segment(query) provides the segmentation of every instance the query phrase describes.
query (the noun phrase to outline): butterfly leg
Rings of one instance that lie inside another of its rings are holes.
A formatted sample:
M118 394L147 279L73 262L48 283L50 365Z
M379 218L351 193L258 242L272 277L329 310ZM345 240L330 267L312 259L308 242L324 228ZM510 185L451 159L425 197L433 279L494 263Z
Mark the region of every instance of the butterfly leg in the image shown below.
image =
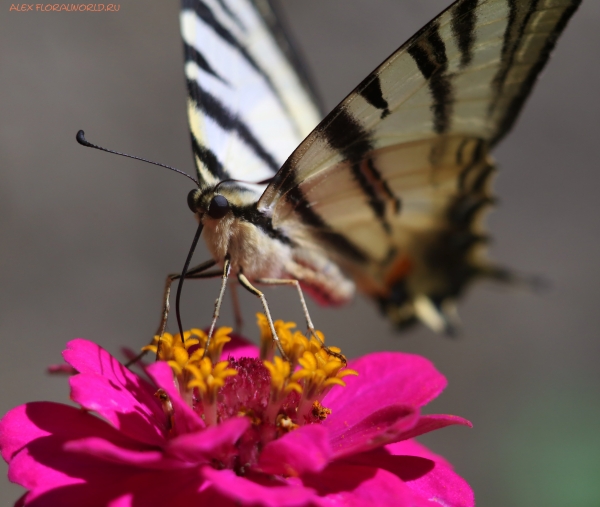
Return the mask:
M237 276L240 284L247 290L251 293L259 298L262 304L273 338L280 353L282 357L287 360L287 357L281 345L281 343L275 329L273 322L266 299L263 293L252 285L245 275L240 271Z
M228 279L230 272L231 264L229 254L225 258L222 274L222 280L221 287L218 298L215 302L215 308L213 313L213 317L209 331L205 348L204 357L207 355L214 330L217 321L219 316L222 301L226 288Z
M161 319L156 333L161 339L165 331L165 330L170 309L170 304L169 302L172 282L180 278L180 273L173 273L168 275L167 275L163 297ZM185 278L187 279L194 278L208 278L218 276L220 275L220 271L216 274L213 272L205 273L206 270L212 267L217 263L212 259L202 263L188 271ZM145 355L146 351L139 354L126 363L126 368L136 363ZM160 338L158 347L160 347Z
M316 339L327 353L341 360L346 364L346 359L342 354L332 351L328 348L317 334L311 319L299 281L294 279L259 279L258 283L269 285L294 285L297 290L306 321L309 335Z
M261 279L256 282L267 285L293 285L296 287L305 318L308 330L311 335L316 337L316 339L320 341L320 339L316 336L315 329L310 316L300 284L298 280L292 279Z
M235 324L235 330L237 333L241 333L243 326L243 319L239 299L237 289L237 284L234 283L230 286L231 290L232 301L234 314Z

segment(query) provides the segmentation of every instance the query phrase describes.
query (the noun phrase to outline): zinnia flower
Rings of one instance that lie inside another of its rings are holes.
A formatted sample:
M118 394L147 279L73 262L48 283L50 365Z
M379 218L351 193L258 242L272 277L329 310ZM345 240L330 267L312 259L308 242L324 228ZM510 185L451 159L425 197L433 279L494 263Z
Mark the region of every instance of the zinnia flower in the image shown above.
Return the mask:
M128 370L100 346L80 338L69 342L62 356L77 373L70 377L71 399L82 408L47 402L28 403L11 410L0 422L0 449L9 466L9 479L29 490L16 504L20 506L240 506L290 507L301 506L416 506L473 507L473 492L447 462L411 439L416 436L451 424L471 425L460 417L444 415L420 415L420 409L442 391L447 382L428 360L415 355L387 352L371 354L345 364L338 348L325 349L314 338L309 340L293 329L293 323L276 323L287 358L274 357L265 345L262 353L271 359L259 359L258 349L238 337L230 338L227 327L218 331L205 355L206 335L198 329L184 333L184 339L166 334L149 347L163 359L145 368L149 381Z

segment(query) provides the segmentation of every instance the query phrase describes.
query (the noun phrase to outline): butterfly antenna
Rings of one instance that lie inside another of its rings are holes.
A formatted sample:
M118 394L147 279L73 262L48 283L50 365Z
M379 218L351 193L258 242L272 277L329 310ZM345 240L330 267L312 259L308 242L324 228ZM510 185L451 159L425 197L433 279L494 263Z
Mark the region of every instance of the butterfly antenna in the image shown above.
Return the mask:
M182 342L184 342L184 336L180 313L180 298L182 290L183 283L196 247L201 234L204 225L200 222L196 232L191 246L178 282L177 290L176 295L176 318Z
M182 171L167 165L155 162L139 157L107 149L91 143L85 139L85 135L83 130L79 130L76 135L76 139L79 144L83 146L96 149L110 153L141 161L145 162L168 169L185 176L194 182L199 187L199 182L195 178L188 174Z

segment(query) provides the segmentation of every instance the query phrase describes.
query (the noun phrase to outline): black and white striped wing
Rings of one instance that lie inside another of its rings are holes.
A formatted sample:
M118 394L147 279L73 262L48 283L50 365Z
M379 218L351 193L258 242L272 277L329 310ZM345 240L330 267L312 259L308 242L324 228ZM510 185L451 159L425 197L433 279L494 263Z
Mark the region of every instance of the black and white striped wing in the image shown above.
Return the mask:
M272 217L274 226L291 229L302 222L304 235L310 237L353 275L360 289L378 299L382 307L401 326L417 316L438 328L445 327L443 308L475 275L501 273L492 269L483 258L481 244L485 238L480 224L481 210L491 202L489 178L495 169L487 153L511 128L549 54L580 0L459 0L428 24L382 64L318 125L286 162L259 200L259 209Z
M296 57L283 33L267 0L182 0L181 22L185 59L185 73L188 91L188 112L194 156L201 184L213 185L223 179L231 178L253 182L270 178L298 145L317 124L321 117L306 80L299 70Z

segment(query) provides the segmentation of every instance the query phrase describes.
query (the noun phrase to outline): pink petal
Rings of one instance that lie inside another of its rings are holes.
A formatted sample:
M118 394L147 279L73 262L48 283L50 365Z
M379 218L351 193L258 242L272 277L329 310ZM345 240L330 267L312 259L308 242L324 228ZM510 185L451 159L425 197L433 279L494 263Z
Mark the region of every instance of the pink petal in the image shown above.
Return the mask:
M88 373L75 375L69 379L71 390L71 399L86 409L97 413L102 416L123 433L128 436L141 442L152 445L162 445L165 440L166 429L163 420L167 420L159 401L153 396L148 396L146 389L138 389L133 385L125 386L116 384L110 379L94 373Z
M404 440L391 444L386 445L384 449L392 455L402 455L417 456L421 457L450 466L450 464L446 459L430 450L425 446L416 441L417 440Z
M182 470L148 472L131 476L124 482L122 488L126 493L111 501L107 507L119 507L158 506L162 507L201 506L218 506L235 507L224 502L222 497L219 498L206 487L207 483L202 479L198 468Z
M233 507L212 490L200 491L203 482L198 468L145 471L137 466L151 466L153 458L158 458L157 452L126 438L104 421L88 413L69 406L52 403L35 403L13 409L0 423L0 444L5 458L10 463L9 476L12 481L32 490L24 496L24 505L69 507L119 505L157 505L166 506L195 505L223 505ZM122 460L136 466L124 466L106 459ZM151 460L138 459L143 453ZM218 503L204 501L218 498Z
M453 471L451 467L438 462L430 472L413 480L407 479L406 484L413 490L415 494L434 503L449 507L474 507L475 503L473 491L465 480ZM411 457L414 460L422 460L426 458Z
M34 496L29 496L25 505L51 507L133 507L144 506L179 507L183 505L224 505L228 507L234 507L224 502L206 503L206 499L211 500L217 496L209 491L202 491L203 480L199 475L199 470L195 469L165 471L151 471L133 474L129 473L122 474L122 469L117 467L111 477L104 477L99 481L96 477L85 483L75 484L50 490Z
M329 437L328 431L320 425L315 424L302 427L276 440L272 441L266 445L260 456L258 467L262 472L288 476L298 476L308 472L318 472L326 467L332 456L332 452L328 441Z
M397 476L385 470L376 467L360 466L345 464L333 464L322 472L303 478L304 484L317 490L319 497L318 505L322 507L335 507L339 506L350 507L432 507L430 503L423 501L420 496L415 497L413 491Z
M383 406L383 407L374 411L364 413L359 410L359 406L333 412L321 425L329 430L330 438L330 444L335 458L341 457L375 448L398 440L398 436L408 431L418 422L419 416L418 411L414 407L399 405Z
M177 459L190 463L207 463L213 459L218 459L223 455L229 454L232 451L235 444L250 425L250 420L246 417L236 417L227 420L217 426L213 426L198 432L181 435L169 441L164 451L170 456L177 457Z
M343 461L344 464L348 464L380 468L388 471L401 478L404 482L414 480L424 476L432 471L437 464L433 461L424 457L405 455L392 455L383 448L379 448L371 451L347 457Z
M185 468L187 464L178 459L166 458L164 452L157 450L136 450L126 449L100 438L94 437L87 438L66 442L63 447L63 451L92 456L97 459L124 465L129 465L142 468L157 469Z
M143 442L158 445L164 440L166 418L159 401L154 397L155 388L122 365L106 351L92 342L81 339L76 339L69 342L62 356L81 374L70 378L71 398L86 409L97 412L126 434Z
M388 405L412 405L418 407L423 406L436 397L444 389L447 384L445 377L438 372L430 361L420 356L394 352L381 352L367 355L348 363L348 368L358 371L359 376L348 376L343 379L347 384L347 388L333 388L323 401L323 405L335 411L344 410L348 407L355 407L357 400L360 400L360 410L367 413Z
M420 417L419 420L415 426L402 434L398 435L398 441L410 439L426 433L452 425L462 425L471 428L472 424L471 422L458 416L450 415L426 415Z
M382 450L378 450L350 457L343 463L381 468L395 475L405 483L417 498L447 507L474 507L474 500L472 491L464 480L452 471L451 467L441 462L436 462L423 457L413 456L403 456L391 455Z
M221 358L222 360L226 360L230 357L233 359L238 359L242 357L259 358L259 350L257 346L248 341L242 336L235 334L230 334L231 341L225 344Z
M167 393L171 402L174 412L174 420L173 435L179 435L202 430L206 427L203 421L181 397L174 383L172 370L166 362L158 361L146 367L146 372L155 383ZM167 418L163 413L162 419L166 425Z
M346 458L343 462L367 466L375 466L386 470L401 478L414 493L417 497L448 507L474 507L473 493L467 482L455 473L447 461L413 440L407 440L389 445L381 449Z
M214 488L225 497L234 501L239 505L253 505L257 504L263 507L298 507L308 505L315 497L313 490L276 477L259 474L250 475L246 477L239 477L231 470L216 470L207 466L202 469L202 474L206 479L211 481Z
M101 438L125 449L133 450L144 449L139 443L125 437L106 422L86 412L69 406L54 403L40 402L17 407L7 414L0 424L0 444L4 457L9 463L9 480L31 490L27 495L25 505L35 501L35 505L92 505L93 502L81 502L88 495L96 501L95 505L104 505L118 490L118 480L131 473L132 468L101 461L92 456L64 453L64 447L70 440L94 437Z
M98 345L88 340L78 338L67 343L67 347L62 354L64 359L68 363L80 373L92 373L97 374L112 380L115 384L125 386L132 382L137 385L139 377L124 366L108 352Z
M59 440L61 444L69 440L96 436L127 448L142 448L144 447L128 439L104 421L86 412L70 406L49 402L35 402L19 406L8 412L0 422L0 445L3 458L10 464L13 457L31 443L44 437L49 437Z

